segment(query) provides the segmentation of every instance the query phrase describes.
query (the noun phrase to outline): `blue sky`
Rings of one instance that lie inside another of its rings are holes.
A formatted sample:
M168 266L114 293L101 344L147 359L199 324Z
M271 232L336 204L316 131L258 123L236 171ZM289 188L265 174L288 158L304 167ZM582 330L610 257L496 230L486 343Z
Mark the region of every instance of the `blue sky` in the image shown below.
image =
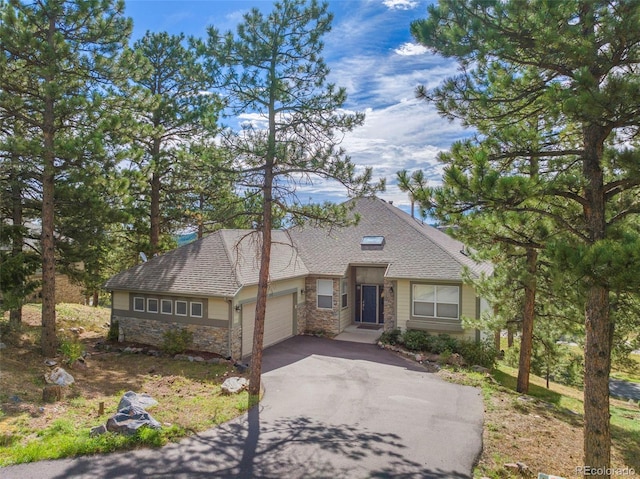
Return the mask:
M379 195L408 211L409 202L406 194L399 191L394 180L399 169L424 169L432 185L440 183L441 167L435 159L438 152L448 149L452 142L470 134L457 124L439 117L433 106L415 98L415 88L420 84L433 87L458 71L455 63L432 54L414 43L409 31L411 21L425 17L429 1L411 0L329 0L329 9L335 16L332 30L325 38L324 58L331 69L330 81L346 88L349 96L346 105L347 109L366 112L365 124L347 135L342 144L356 165L374 167L374 176L387 178L387 191ZM134 41L148 31L163 31L205 37L207 26L213 25L220 31L234 30L245 12L254 6L268 13L272 8L272 1L250 1L206 0L197 1L153 0L126 0L126 12L134 21ZM314 186L305 186L298 191L300 199L343 201L346 193L340 186L318 181Z

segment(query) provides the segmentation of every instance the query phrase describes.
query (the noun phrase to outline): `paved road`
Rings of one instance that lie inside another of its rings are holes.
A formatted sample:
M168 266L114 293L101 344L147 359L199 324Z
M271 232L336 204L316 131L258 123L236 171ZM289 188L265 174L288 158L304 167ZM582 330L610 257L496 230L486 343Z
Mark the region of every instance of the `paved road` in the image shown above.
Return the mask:
M631 382L622 380L614 379L610 379L610 394L613 396L626 399L630 399L640 401L640 383Z
M446 383L420 367L373 345L334 341L311 337L296 337L264 351L264 382L266 393L261 405L247 414L220 427L157 450L142 450L125 453L22 465L0 470L2 479L55 478L130 478L153 477L190 478L284 478L469 478L473 463L481 450L483 403L478 389Z

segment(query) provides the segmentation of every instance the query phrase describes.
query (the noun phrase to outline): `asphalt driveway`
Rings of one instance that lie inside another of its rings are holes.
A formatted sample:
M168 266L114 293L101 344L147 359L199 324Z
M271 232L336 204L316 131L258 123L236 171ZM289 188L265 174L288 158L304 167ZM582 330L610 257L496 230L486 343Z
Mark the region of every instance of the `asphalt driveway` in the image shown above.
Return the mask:
M476 389L444 382L418 365L372 345L301 336L290 339L265 351L263 377L266 392L262 404L245 415L217 428L157 450L145 450L68 460L49 461L0 469L2 479L53 478L138 478L142 477L207 478L457 478L470 477L473 463L481 450L483 407L480 392Z

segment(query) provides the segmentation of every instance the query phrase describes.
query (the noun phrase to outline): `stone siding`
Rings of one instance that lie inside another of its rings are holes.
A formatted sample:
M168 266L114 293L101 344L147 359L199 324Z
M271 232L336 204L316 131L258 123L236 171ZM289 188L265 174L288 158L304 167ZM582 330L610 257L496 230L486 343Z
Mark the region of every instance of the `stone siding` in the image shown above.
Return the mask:
M387 331L394 329L397 323L396 318L396 299L395 292L397 288L393 281L391 281L385 278L384 281L384 330Z
M300 320L298 323L299 328L297 333L308 332L323 332L331 334L338 334L340 331L340 315L339 315L341 303L340 288L340 280L336 278L325 278L324 277L307 277L305 285L305 310L302 316L306 316L306 321L304 321L304 331L300 330ZM316 296L317 292L317 279L332 279L333 283L333 300L332 309L318 309L317 302Z
M188 329L193 335L193 344L190 349L215 353L225 357L229 356L229 334L227 328L187 324L169 323L153 320L118 316L114 315L111 321L118 321L119 325L119 341L131 341L161 347L163 343L163 336L166 331L173 330Z
M241 358L242 350L242 327L234 327L231 331L231 357L236 360Z

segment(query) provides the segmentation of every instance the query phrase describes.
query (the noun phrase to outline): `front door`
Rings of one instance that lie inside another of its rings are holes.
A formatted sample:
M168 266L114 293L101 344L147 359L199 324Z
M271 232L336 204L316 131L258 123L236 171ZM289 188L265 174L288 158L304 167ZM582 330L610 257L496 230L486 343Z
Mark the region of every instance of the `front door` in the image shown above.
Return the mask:
M361 322L370 323L378 323L378 285L363 285L362 288Z

